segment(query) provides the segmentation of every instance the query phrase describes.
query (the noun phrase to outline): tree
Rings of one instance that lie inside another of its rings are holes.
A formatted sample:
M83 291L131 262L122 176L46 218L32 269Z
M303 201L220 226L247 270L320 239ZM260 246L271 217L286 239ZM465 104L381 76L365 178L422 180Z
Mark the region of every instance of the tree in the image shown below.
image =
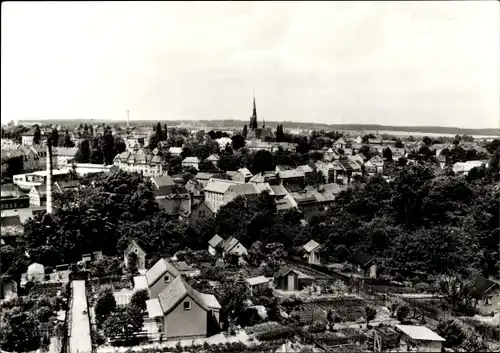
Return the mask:
M389 161L387 162L392 162L393 158L391 149L388 147L383 150L383 156L384 160Z
M41 135L41 131L38 125L35 128L33 140L33 144L36 145L38 145L40 143Z
M437 326L437 333L445 339L444 345L447 347L456 347L460 346L466 337L464 332L462 328L459 324L455 319L447 318L441 318Z
M255 154L253 160L253 161L251 169L252 173L255 174L266 171L274 170L275 169L275 165L273 162L273 158L272 153L266 150L258 150Z
M80 163L89 163L90 159L90 150L89 141L85 139L81 141L80 145L75 155L75 162Z
M409 307L406 305L402 305L404 306L400 306L397 310L397 314L396 314L398 321L402 324L404 324L410 311Z
M433 142L431 138L427 136L424 136L422 139L422 141L427 147L432 145L432 141Z
M231 137L232 143L232 147L235 151L245 146L246 143L244 137L240 134L238 134Z
M369 326L369 322L375 319L377 313L375 309L369 306L366 306L365 308L365 312L367 324L367 326Z
M128 267L128 272L133 276L138 274L138 258L136 253L133 252L128 255L128 263L127 261Z
M58 147L59 143L59 134L57 129L55 127L52 131L51 136L52 146L54 147Z
M400 140L402 139L397 139L395 142L395 148L404 148L404 145L402 141Z
M142 289L142 290L137 291L132 295L130 304L142 310L142 311L146 310L146 302L149 298L149 295L147 290L146 289Z
M63 142L63 147L70 148L75 146L75 144L71 139L71 137L67 129L66 131Z
M460 309L464 307L469 307L471 306L473 291L475 286L472 280L465 278L457 274L452 275L441 275L437 276L434 283L434 287L446 298L448 303L455 309Z
M6 175L12 178L13 175L20 174L22 171L24 166L23 165L23 157L21 156L16 156L18 157L13 157L8 159L7 162Z
M32 311L24 311L19 307L15 307L3 313L1 323L0 338L1 348L7 351L16 352L23 352L34 351L38 349L40 345L41 335L39 329L39 324Z
M246 124L245 124L243 128L243 130L242 134L245 139L247 138L248 132L248 128Z
M116 310L116 301L114 297L113 292L109 287L99 294L95 307L95 314L97 323L100 327L104 323L109 315Z
M102 152L103 159L105 164L108 165L113 164L113 160L115 156L114 150L114 139L112 134L111 129L108 125L105 129L104 134L101 138Z
M142 330L144 322L143 321L143 314L140 308L133 305L131 305L124 310L112 313L105 321L103 326L106 336L111 337L124 338L125 342L130 342L133 337Z

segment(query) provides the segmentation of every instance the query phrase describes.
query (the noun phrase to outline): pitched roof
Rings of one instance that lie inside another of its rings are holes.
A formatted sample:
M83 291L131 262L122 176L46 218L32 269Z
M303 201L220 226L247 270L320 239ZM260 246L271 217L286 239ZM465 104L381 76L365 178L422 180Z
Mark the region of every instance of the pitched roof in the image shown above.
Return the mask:
M159 189L160 189L163 187L170 187L175 186L175 183L171 176L165 175L164 176L152 178L152 181L155 186Z
M281 179L292 178L305 177L305 176L304 172L296 169L292 169L294 170L284 170L279 172L279 176Z
M246 168L241 168L237 170L239 171L238 172L242 174L245 178L248 177L252 177L252 173Z
M228 189L230 187L237 184L234 182L223 180L215 180L213 179L205 186L204 191L206 192L225 193Z
M176 277L180 275L180 273L169 263L163 258L156 262L154 266L149 269L145 274L148 285L150 286L156 282L164 273L168 271L171 274Z
M218 155L214 154L211 155L204 160L206 161L218 161L220 159Z
M197 158L199 157L187 157L182 160L182 163L198 163L201 161Z
M144 250L139 246L135 240L131 240L128 246L124 252L125 256L126 256L132 251L134 247L137 247L142 253L146 254Z
M226 240L222 245L224 251L228 252L232 250L239 242L239 240L232 236Z
M209 245L213 248L217 247L217 245L222 245L220 244L224 241L219 234L215 234L208 242Z
M308 165L300 165L302 166L298 166L297 169L298 170L303 171L301 172L308 173L313 172L313 169Z
M443 342L446 340L440 336L436 333L428 328L424 326L408 325L395 325L396 328L408 336L412 339L422 341L438 341Z
M360 253L359 253L352 259L353 263L357 264L363 267L368 266L374 259L375 261L375 257L363 252L362 252Z
M269 282L269 278L268 280L265 276L256 276L258 277L247 278L246 281L250 286L262 284L267 283Z
M195 177L195 179L200 180L208 180L213 177L216 173L198 172Z
M303 246L303 247L308 253L313 251L320 247L320 244L318 243L314 240L310 240L308 243Z
M288 192L285 187L281 184L277 185L272 185L270 186L276 196L284 196L289 193Z
M244 183L246 184L241 184L231 185L228 189L228 191L230 191L234 193L234 194L238 196L253 195L258 194L259 192L256 187L256 184L252 183Z
M54 156L61 156L74 157L79 148L76 147L55 147L53 153Z
M171 263L173 267L179 271L180 272L186 272L195 270L196 269L192 266L183 261L172 261Z
M209 298L193 288L184 280L182 276L178 276L171 284L160 293L158 297L164 315L168 314L172 310L187 296L188 296L205 310L220 309L220 305L215 297L211 297Z
M474 283L473 296L477 298L481 297L483 295L496 287L500 287L499 283L480 276L478 276L477 278L476 276Z
M276 200L276 205L277 211L284 211L292 208L296 208L297 207L297 203L294 199L291 194L286 194L282 199L278 200Z

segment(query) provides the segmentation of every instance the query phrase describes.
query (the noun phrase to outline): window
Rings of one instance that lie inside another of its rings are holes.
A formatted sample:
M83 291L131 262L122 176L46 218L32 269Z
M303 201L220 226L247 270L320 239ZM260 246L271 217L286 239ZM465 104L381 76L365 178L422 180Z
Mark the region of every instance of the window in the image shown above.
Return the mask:
M137 248L133 251L136 253L138 252Z
M166 283L170 282L170 276L169 275L165 275L164 278L164 282Z
M183 309L186 310L191 310L191 302L189 301L184 301L183 304Z

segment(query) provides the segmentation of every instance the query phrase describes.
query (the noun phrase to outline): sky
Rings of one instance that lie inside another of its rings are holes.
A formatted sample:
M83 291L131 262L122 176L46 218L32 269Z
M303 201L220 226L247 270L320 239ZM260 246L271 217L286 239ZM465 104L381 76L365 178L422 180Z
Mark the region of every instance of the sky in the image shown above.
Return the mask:
M217 119L230 118L248 120L252 112L252 97L255 92L259 120L310 122L333 124L349 123L411 126L448 126L468 128L500 128L499 15L500 5L498 1L358 2L279 2L2 2L1 33L1 121L21 119L126 119L126 110L130 111L130 120Z

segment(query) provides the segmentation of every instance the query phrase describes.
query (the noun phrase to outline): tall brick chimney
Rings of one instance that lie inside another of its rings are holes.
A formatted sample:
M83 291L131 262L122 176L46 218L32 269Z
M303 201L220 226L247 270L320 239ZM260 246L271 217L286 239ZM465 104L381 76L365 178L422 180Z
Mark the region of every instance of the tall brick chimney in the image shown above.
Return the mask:
M47 140L47 169L46 192L46 212L47 214L51 214L53 210L52 180L53 169L52 162L52 142L50 136Z

